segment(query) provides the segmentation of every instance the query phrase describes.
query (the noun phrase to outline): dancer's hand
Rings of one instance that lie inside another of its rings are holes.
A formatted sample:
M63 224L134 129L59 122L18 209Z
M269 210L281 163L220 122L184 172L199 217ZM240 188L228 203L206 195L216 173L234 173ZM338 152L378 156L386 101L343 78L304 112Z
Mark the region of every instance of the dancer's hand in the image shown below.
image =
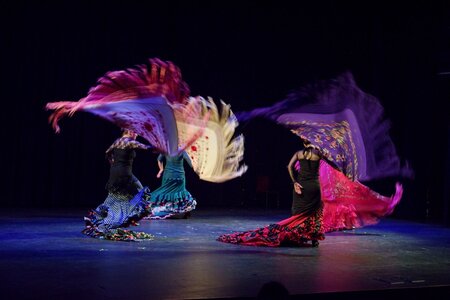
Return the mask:
M161 169L158 173L156 177L159 178L160 178L163 172L163 169Z
M294 185L294 191L298 194L302 194L301 188L302 189L303 187L297 182L295 182Z

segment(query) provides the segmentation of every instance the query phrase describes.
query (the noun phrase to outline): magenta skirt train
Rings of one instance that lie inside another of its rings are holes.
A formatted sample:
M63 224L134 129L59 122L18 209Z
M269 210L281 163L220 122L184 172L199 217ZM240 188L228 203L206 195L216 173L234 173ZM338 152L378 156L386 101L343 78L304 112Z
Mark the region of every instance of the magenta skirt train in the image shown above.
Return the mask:
M403 189L401 183L396 183L396 189L394 194L390 197L384 196L374 191L357 181L353 181L347 178L343 173L338 171L322 159L320 167L320 177L321 195L323 203L323 222L324 232L329 232L339 230L358 228L365 226L377 224L381 218L391 214L401 199L403 193Z

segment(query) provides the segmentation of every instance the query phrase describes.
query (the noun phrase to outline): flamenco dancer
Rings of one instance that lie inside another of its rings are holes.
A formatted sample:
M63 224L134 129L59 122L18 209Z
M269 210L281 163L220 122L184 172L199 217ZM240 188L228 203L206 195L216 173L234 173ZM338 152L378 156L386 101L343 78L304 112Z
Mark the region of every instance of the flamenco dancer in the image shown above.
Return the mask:
M295 153L288 166L289 172L294 185L292 212L293 216L278 223L254 230L221 235L218 240L223 242L253 246L279 246L287 244L306 245L309 240L312 246L318 246L318 241L324 239L324 233L338 230L358 228L364 226L376 224L383 217L391 214L401 198L403 190L401 184L397 182L395 194L390 197L382 196L358 181L392 176L413 177L413 171L401 165L393 144L388 134L389 125L383 116L383 109L376 98L361 91L356 85L351 74L345 73L336 79L318 82L307 86L289 95L287 99L276 104L272 107L258 109L237 115L240 120L248 120L254 117L266 117L289 129L301 138L305 146L304 150Z
M191 212L196 208L197 202L186 188L186 183L184 166L186 162L202 180L217 183L228 181L242 175L247 169L246 165L242 164L244 149L244 139L243 135L233 136L238 123L237 119L231 110L230 105L220 102L220 110L212 98L205 99L201 97L190 97L189 100L200 105L200 111L208 113L208 119L206 123L201 122L199 118L177 118L178 134L178 140L180 144L185 144L190 132L194 132L201 128L202 134L188 147L184 147L184 150L175 155L159 154L158 159L159 170L157 177L162 177L162 183L160 187L152 192L152 197L150 201L153 214L145 219L183 219L191 217Z
M197 202L186 188L186 183L184 167L184 161L192 168L192 162L186 151L184 151L180 154L172 157L160 154L157 159L158 161L159 171L157 175L159 179L163 173L161 186L152 193L151 206L152 204L152 212L151 219L185 219L190 217L191 211L195 209Z
M293 216L278 223L269 225L255 230L222 235L217 240L222 242L252 246L272 246L270 247L293 245L305 245L310 240L313 247L319 246L319 240L324 240L324 232L322 224L323 220L323 206L321 201L320 188L318 180L319 172L320 153L315 149L306 144L304 150L295 153L289 164L288 169L293 169L296 162L300 163L301 167L297 177L295 178L292 172L290 172L294 187L293 191L292 214Z
M110 175L106 187L108 195L105 201L94 210L90 211L87 217L85 217L86 226L82 233L92 237L110 240L132 241L133 240L149 240L154 239L152 235L142 232L135 232L131 230L122 229L131 225L137 225L137 221L150 214L150 191L148 187L143 187L140 181L133 175L132 171L133 161L136 155L136 149L147 149L150 147L136 141L137 134L129 130L124 129L121 137L120 137L106 150L106 155L110 163Z

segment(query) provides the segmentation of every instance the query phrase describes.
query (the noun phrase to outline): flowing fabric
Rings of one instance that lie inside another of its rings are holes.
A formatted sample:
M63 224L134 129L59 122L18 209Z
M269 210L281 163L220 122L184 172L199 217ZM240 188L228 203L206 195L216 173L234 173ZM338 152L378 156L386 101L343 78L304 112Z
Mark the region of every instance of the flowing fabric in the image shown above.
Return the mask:
M217 240L222 242L250 246L264 246L273 247L294 245L295 246L306 246L308 240L323 240L324 238L322 209L318 209L313 215L299 214L273 224L253 230L228 234L224 234L218 237Z
M221 101L220 111L212 98L205 99L201 97L197 97L197 101L203 104L203 111L209 112L209 118L205 125L201 120L190 117L182 119L178 117L177 122L179 130L179 135L181 143L189 138L189 133L203 128L202 134L186 150L190 157L194 170L202 180L213 182L222 182L227 181L242 175L247 169L246 165L242 164L244 151L244 138L242 134L234 138L235 129L238 125L237 119L231 110L229 105Z
M113 123L119 127L131 130L148 141L152 147L161 152L174 154L178 151L177 128L173 110L164 97L156 97L144 99L118 101L109 103L91 104L85 105L82 110L96 115Z
M84 106L82 110L96 115L111 122L120 127L131 130L148 141L153 147L160 152L170 155L178 155L185 148L179 148L177 121L175 115L181 120L189 119L195 117L198 121L198 127L196 131L190 130L186 136L186 141L182 147L187 147L201 135L206 124L209 114L192 115L198 111L192 107L201 104L194 101L183 104L172 105L163 97L152 97L154 98L118 101L107 103L91 103Z
M122 128L131 130L146 139L156 151L171 156L177 156L183 151L188 151L194 163L194 171L199 175L200 179L213 182L223 182L242 175L246 170L246 166L242 165L244 146L244 139L242 135L232 138L238 123L228 105L222 102L222 112L218 113L218 109L211 98L207 101L201 97L189 97L189 89L186 83L181 80L181 72L172 62L164 62L158 59L150 59L150 65L141 65L121 71L109 72L98 80L98 85L90 89L88 95L76 102L66 101L47 103L46 108L54 111L50 116L49 120L56 132L61 131L58 122L64 116L71 116L76 112L82 111L94 114L109 121Z
M389 135L390 124L384 115L384 110L379 101L373 96L362 91L356 84L351 73L344 73L335 79L320 81L307 85L291 94L284 100L277 103L271 107L255 109L251 111L237 114L238 120L243 121L256 117L263 117L268 118L289 129L303 139L308 141L321 152L324 157L335 165L348 177L353 180L371 180L393 176L412 177L414 172L405 164L401 164L393 142Z
M195 108L196 103L192 101L188 103L189 89L187 85L181 78L181 72L173 63L162 61L158 59L150 59L148 64L144 64L124 70L108 72L98 80L98 84L90 89L87 96L77 101L64 101L48 103L45 108L55 111L50 115L49 120L56 132L60 132L59 120L66 115L70 116L79 111L83 111L95 114L115 124L121 128L132 130L144 138L158 151L172 155L176 155L184 149L178 149L178 137L175 114L182 120L191 117L199 119L200 129L186 138L185 148L202 134L201 124L206 122L208 115L206 114L200 117L191 115L202 110Z
M324 238L323 233L337 230L348 229L376 224L380 218L391 213L402 197L403 187L397 182L395 194L391 197L382 196L362 184L357 180L367 180L392 176L413 177L413 171L401 163L389 134L389 122L384 116L383 108L376 98L360 90L356 85L350 73L346 73L335 79L310 84L291 94L287 98L271 107L255 109L251 111L237 114L239 121L246 121L256 117L268 118L289 129L303 140L309 142L313 148L318 149L324 159L320 162L319 177L321 196L323 207L316 212L316 217L300 213L278 223L254 230L223 235L218 238L219 241L252 246L279 246L285 243L304 244L305 240L311 239L320 240ZM330 166L327 162L333 164L339 171Z
M319 176L323 206L323 226L324 232L330 232L338 230L350 229L364 227L364 226L377 224L381 218L391 214L402 197L403 189L401 184L397 183L395 193L390 197L383 196L357 181L349 180L343 173L338 171L329 165L326 161L322 160L320 164Z
M182 80L179 68L169 61L165 62L155 58L156 59L149 59L149 64L138 65L134 68L129 68L125 70L107 72L104 76L98 79L97 85L90 89L87 96L77 101L64 101L48 103L45 108L56 111L48 118L56 132L61 131L58 123L61 118L67 115L71 116L76 112L84 109L86 105L93 104L109 103L118 101L138 99L145 99L155 97L165 97L169 103L183 103L189 95L189 86Z

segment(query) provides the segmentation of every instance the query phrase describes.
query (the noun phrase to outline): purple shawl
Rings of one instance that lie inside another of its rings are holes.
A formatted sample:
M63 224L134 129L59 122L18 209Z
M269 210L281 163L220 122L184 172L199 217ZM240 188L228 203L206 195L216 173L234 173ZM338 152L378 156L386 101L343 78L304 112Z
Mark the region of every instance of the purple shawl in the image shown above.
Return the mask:
M286 127L321 151L324 158L336 166L349 178L353 180L368 180L396 176L413 177L413 171L400 163L394 144L389 134L390 124L384 115L384 110L378 99L371 95L364 92L357 86L351 73L347 72L334 79L315 82L305 86L290 94L283 100L270 107L256 109L236 114L239 121L246 121L256 117L264 117L272 120Z

